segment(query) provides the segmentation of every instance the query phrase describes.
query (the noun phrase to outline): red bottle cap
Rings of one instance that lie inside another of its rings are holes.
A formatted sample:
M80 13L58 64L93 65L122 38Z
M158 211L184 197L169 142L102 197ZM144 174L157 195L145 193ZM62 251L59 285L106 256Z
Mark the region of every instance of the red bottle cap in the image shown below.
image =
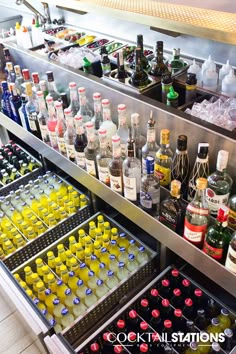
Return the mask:
M84 93L86 91L84 87L79 87L78 90L79 93Z
M179 275L179 271L177 269L173 269L171 273L173 277L178 277Z
M133 319L137 318L137 312L135 310L131 310L130 312L129 310L129 317Z
M104 332L106 333L103 333L103 340L107 342L108 342L111 337L112 334L108 332Z
M182 310L179 309L175 309L174 311L174 315L177 317L181 317L182 315Z
M28 69L24 69L23 68L22 73L24 80L30 80L30 74Z
M140 328L143 330L147 330L149 327L148 323L144 321L143 320L140 324Z
M163 299L162 302L162 306L167 307L171 304L170 303L168 299Z
M135 341L137 336L135 332L129 332L128 335L128 340L133 341Z
M195 289L194 294L196 295L194 296L201 297L203 294L201 289Z
M217 219L219 222L223 222L222 223L227 221L229 212L229 208L227 206L223 205L218 209Z
M96 352L99 351L100 347L98 344L99 343L92 343L90 347L90 348L92 352Z
M173 290L173 294L176 296L181 296L182 293L180 289L177 288Z
M120 345L116 345L114 348L114 352L119 354L120 353L124 352L123 351L123 347Z
M164 323L164 327L169 329L170 328L172 327L172 321L168 320L165 320Z
M117 321L117 326L120 330L121 329L125 328L125 321L121 319Z
M182 285L185 287L189 287L190 285L190 281L188 279L184 279L182 282Z
M32 81L33 79L34 84L38 84L39 82L39 74L37 72L33 72L31 75L32 77Z
M158 290L154 288L154 289L151 290L151 296L156 297L160 294L159 293Z
M185 301L185 305L189 307L191 307L193 304L193 302L191 298L186 298Z
M140 350L143 354L144 353L148 352L149 349L148 344L144 343L143 342L140 346Z
M156 309L155 309L152 311L152 315L154 318L158 318L160 315L160 311Z
M147 299L142 299L141 302L141 306L146 307L150 306L149 305L149 303Z
M162 286L167 287L169 287L170 283L168 279L164 279L163 281L162 279Z
M160 336L157 332L153 332L155 333L152 333L152 341L154 342L158 342L160 340Z

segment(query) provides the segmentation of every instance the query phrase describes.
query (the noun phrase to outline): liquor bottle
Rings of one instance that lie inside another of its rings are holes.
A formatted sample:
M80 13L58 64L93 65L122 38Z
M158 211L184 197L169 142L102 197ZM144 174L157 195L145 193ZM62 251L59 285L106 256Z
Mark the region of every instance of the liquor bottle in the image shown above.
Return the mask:
M151 156L147 156L146 161L146 173L142 178L141 180L140 199L141 208L154 217L158 216L159 214L160 202L160 185L159 178L154 175L154 158Z
M158 41L156 42L155 51L155 57L151 62L151 66L150 75L157 77L160 76L164 75L169 72L168 68L164 62L163 59L163 41Z
M11 83L9 86L10 91L10 95L9 100L11 108L12 116L11 115L13 122L14 120L17 124L21 125L21 120L19 114L19 109L21 106L21 98L17 92L15 83Z
M160 295L164 298L165 298L169 299L171 295L171 288L170 281L166 278L161 281L161 286L159 290Z
M125 69L124 60L124 53L123 49L120 49L117 53L117 72L115 76L115 78L122 82L125 82L125 79L129 77L128 73Z
M107 148L108 148L111 153L112 151L112 138L115 134L116 135L117 130L117 126L113 123L111 117L110 102L108 99L104 99L102 100L103 116L103 121L100 127L101 129L105 129L107 132Z
M202 248L203 243L205 235L207 231L209 212L208 204L206 198L206 194L207 180L204 178L198 178L196 182L197 190L193 201L189 203L186 209L186 212L184 228L184 238L198 247Z
M218 210L217 218L214 224L209 227L206 234L204 243L203 248L203 252L222 263L225 259L226 253L228 249L231 238L231 234L227 227L227 222L229 210L227 206L221 205Z
M40 81L38 72L33 72L31 75L33 84L32 88L35 93L38 91L41 91L40 84L39 85Z
M127 143L127 158L124 160L123 165L123 171L124 193L124 197L133 202L138 203L140 198L141 175L141 163L139 159L135 157L135 142L133 139L129 139Z
M163 298L162 303L160 310L161 314L163 318L172 318L173 314L173 309L170 305L170 303L168 299L164 299Z
M103 120L102 111L101 94L97 92L93 94L94 108L94 116L91 121L94 123L95 129L96 130L98 130L102 124Z
M119 104L118 107L118 120L119 124L117 132L117 134L120 138L121 156L123 160L126 158L127 152L126 148L127 146L127 141L129 137L129 129L127 124L126 109L126 105L124 104Z
M75 153L74 142L75 138L74 123L72 112L69 108L68 108L64 110L64 111L66 123L66 130L64 136L64 141L65 139L67 157L70 161L75 162Z
M155 158L156 154L157 150L158 152L159 147L156 142L156 139L155 120L153 120L153 111L151 111L150 114L150 118L147 124L147 140L146 144L142 147L142 171L144 176L147 172L146 165L146 160L147 156L151 156L151 157Z
M169 146L170 140L170 131L167 129L162 129L160 135L160 148L157 152L156 154L155 165L155 174L158 178L159 176L161 186L169 186L169 185L171 181L171 169L173 154Z
M79 100L80 108L78 112L78 115L80 115L83 117L83 121L84 125L86 122L92 121L91 120L93 116L93 113L91 109L88 104L86 96L86 89L83 87L79 87L78 90L79 96Z
M96 157L98 153L98 146L95 135L94 124L93 122L87 122L86 124L86 128L88 143L84 151L85 155L85 157L86 171L91 175L95 177L97 176Z
M60 97L60 95L57 89L56 84L54 80L54 76L52 71L47 71L46 73L47 77L48 87L48 94L52 97L54 101L58 100Z
M105 51L102 55L101 62L102 71L103 75L108 75L111 71L111 64L107 51L105 54Z
M191 320L193 320L195 317L195 313L192 299L190 298L186 298L184 302L183 313L185 317Z
M209 157L208 159L209 144L207 143L199 143L198 146L198 152L196 160L192 171L190 175L188 189L188 201L190 201L194 198L196 191L196 180L200 177L204 178L208 178L209 174Z
M23 92L23 90L22 85L24 81L24 79L21 72L21 67L19 65L15 65L14 68L15 73L16 77L15 83L16 85L17 92L20 96Z
M173 49L173 57L170 63L170 66L172 73L175 73L184 67L185 64L184 63L182 59L180 59L180 50L179 48L177 49Z
M25 85L28 81L29 82L32 84L32 82L30 78L30 74L29 69L24 69L22 70L22 74L24 81L23 86L25 89Z
M141 321L140 318L135 310L131 309L127 315L127 325L128 329L129 329L133 331L137 331L139 329L140 321Z
M181 189L181 184L178 180L173 180L171 183L170 191L170 195L168 198L161 202L160 207L160 213L159 220L164 224L174 231L180 235L182 235L183 231L184 218L185 214L185 210L184 205L180 197Z
M120 138L118 135L114 135L112 139L112 145L113 157L109 165L110 185L112 190L122 195L123 193L123 182L122 175L123 177L122 168L123 162L121 158Z
M143 69L145 70L149 68L149 63L147 59L144 55L143 42L143 36L144 35L140 34L138 35L137 36L137 47L140 48L141 52L141 64Z
M22 95L21 98L21 105L19 109L19 115L21 120L21 124L26 130L30 131L29 121L28 120L26 110L27 97L24 95Z
M143 87L147 86L149 84L149 80L148 75L144 70L142 64L142 53L140 48L138 46L135 50L135 68L130 77L130 79L129 81L132 86L140 88Z
M182 308L183 306L183 302L182 293L180 289L179 288L175 288L173 291L173 295L172 300L171 302L174 307L178 309L178 308Z
M47 81L45 80L40 80L39 84L40 88L40 89L43 93L44 94L44 98L45 100L48 95L48 92Z
M100 146L99 152L96 157L97 168L98 172L98 177L100 181L109 186L110 186L109 167L112 157L112 155L108 149L107 148L107 133L105 129L100 129L98 130Z
M79 110L80 106L78 97L77 86L75 82L71 82L69 83L70 99L70 103L69 108L71 109L73 117L75 117Z
M39 112L37 116L38 121L42 139L45 143L50 144L49 135L47 124L48 120L48 113L45 102L44 98L43 93L42 91L39 91L36 93L38 101Z
M232 272L236 274L236 233L235 231L230 242L226 259L225 266L228 269Z
M11 62L12 59L11 58L10 52L8 48L3 48L4 59L5 63L10 62ZM6 65L4 69L5 77L7 80L8 71Z
M10 118L11 118L12 114L10 102L10 93L8 89L8 83L6 81L2 81L1 84L2 91L1 102L2 112L7 116Z
M228 160L228 152L221 149L218 153L216 171L208 177L208 187L206 192L207 194L207 199L210 211L212 215L217 215L218 207L223 204L227 204L232 187L233 182L231 177L226 171Z
M54 102L51 96L47 96L46 100L48 109L48 116L47 125L49 136L49 142L52 148L58 150L57 135L56 136L57 118L54 103Z
M87 145L87 138L85 134L83 124L83 120L82 116L77 116L77 114L74 118L76 129L76 135L74 143L75 153L75 158L77 165L83 169L86 169L85 155L84 151Z
M13 83L15 83L16 77L16 76L15 72L13 68L13 64L12 62L8 62L7 61L6 66L8 72L7 79L8 84Z
M232 229L236 230L236 195L232 195L229 200L228 204L229 210L228 223L229 227L234 228Z
M143 319L147 321L149 321L149 320L151 316L151 310L149 305L149 301L145 298L141 299L140 303L140 307L138 312Z
M185 135L179 135L177 141L177 145L176 152L173 159L172 166L171 174L171 178L177 180L181 182L181 190L184 199L187 199L188 186L188 182L190 170L189 158L187 150L187 136Z
M131 135L135 142L136 153L136 157L141 160L142 154L142 148L145 144L146 142L145 137L141 135L140 126L140 118L138 113L135 113L131 114Z
M64 136L66 129L65 119L64 117L63 106L61 101L55 101L55 107L56 111L57 123L55 130L56 135L57 139L57 144L59 152L64 156L67 156L66 147Z
M37 116L36 107L34 102L32 89L32 85L30 82L26 82L25 85L25 92L28 98L28 102L27 102L25 107L30 128L32 134L34 135L40 139L42 139L41 133L39 125L39 120L38 122Z
M182 310L181 310L178 308L174 310L173 325L174 330L181 331L181 332L185 332L186 328L186 320L184 319Z

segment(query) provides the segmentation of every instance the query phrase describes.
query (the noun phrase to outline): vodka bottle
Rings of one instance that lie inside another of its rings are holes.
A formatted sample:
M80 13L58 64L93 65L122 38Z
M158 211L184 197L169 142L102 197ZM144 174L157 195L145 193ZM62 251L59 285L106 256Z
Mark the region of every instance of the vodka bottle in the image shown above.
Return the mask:
M75 162L75 150L74 143L75 137L74 122L72 114L72 111L68 108L64 110L64 111L66 123L66 128L67 126L64 136L64 141L65 139L67 157L70 161Z
M69 83L70 97L70 104L69 108L71 109L73 117L78 113L80 106L78 97L77 86L75 82L71 82Z
M134 113L132 114L131 115L131 135L135 142L136 157L141 160L142 154L142 148L145 144L146 142L145 137L141 135L140 126L140 118L138 113Z
M57 124L55 130L57 140L57 144L59 152L64 156L67 156L66 145L64 137L66 131L66 127L63 109L62 102L56 100L55 105L57 121Z
M142 148L142 171L144 176L147 172L146 164L146 160L147 156L150 156L154 158L155 160L156 152L158 151L159 147L156 142L156 137L155 122L152 117L153 116L153 112L151 110L150 117L150 118L147 124L147 139L146 143Z
M49 135L47 124L48 120L48 113L45 102L44 98L43 93L42 91L38 91L36 95L37 95L38 105L39 109L38 118L39 125L41 133L42 139L45 143L50 144Z
M118 107L118 116L119 126L117 131L117 135L120 136L120 140L121 154L122 159L125 159L127 151L126 150L127 145L127 141L129 137L129 131L127 123L126 110L126 105L122 104L119 104Z
M112 156L110 152L107 148L107 131L104 129L99 129L98 133L99 135L100 147L99 152L96 157L96 161L97 165L98 173L99 180L109 186L110 186L109 167L109 163L111 162Z
M103 116L103 121L100 127L101 129L105 129L107 132L107 147L112 153L112 138L116 133L117 132L117 128L115 124L112 121L111 117L110 102L108 99L104 99L102 100Z

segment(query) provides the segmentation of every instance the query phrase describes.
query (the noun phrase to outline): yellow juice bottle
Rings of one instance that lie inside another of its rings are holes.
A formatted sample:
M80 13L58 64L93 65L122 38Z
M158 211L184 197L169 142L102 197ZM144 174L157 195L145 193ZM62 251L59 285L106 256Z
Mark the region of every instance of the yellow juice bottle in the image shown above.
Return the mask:
M90 221L89 224L89 236L94 239L95 239L96 235L96 225L94 221Z
M31 218L32 215L33 217L33 213L30 207L25 203L24 202L24 207L22 204L21 208L22 208L21 212L24 219L27 220Z
M52 292L51 289L46 289L45 292L45 304L48 310L52 315L53 313L53 311L54 307L53 302L57 297L57 295Z
M105 236L106 234L107 236L110 240L111 236L111 231L110 222L106 221L105 223L104 221L104 232L103 230Z
M85 239L85 248L90 249L91 252L93 252L94 245L93 242L92 238L90 236L86 236Z
M60 302L64 303L64 301L66 296L65 292L68 288L67 285L64 284L62 280L58 280L57 283L57 297L59 298Z
M1 246L0 249L0 259L4 259L5 258L5 254Z
M64 207L64 202L62 194L59 192L57 192L57 199L56 203L57 203L59 207Z
M74 291L77 289L77 283L79 279L73 271L70 271L69 274L68 285L71 290Z
M32 240L34 239L38 236L35 232L32 226L30 226L26 229L26 233L25 235L28 240Z
M33 211L34 213L38 215L38 207L40 203L39 202L36 198L35 198L31 199L31 201L30 207Z
M53 188L55 187L51 185L49 188L49 197L53 202L57 202L57 192L55 188Z
M48 281L48 276L51 272L49 267L48 265L44 265L42 268L43 276L43 280L46 285Z
M75 206L74 206L72 201L69 201L67 204L67 211L69 215L71 215L75 213L77 212L75 211L77 211Z
M99 268L100 263L97 258L96 255L93 255L91 256L90 269L97 275L100 269Z
M85 248L85 264L88 266L90 266L92 253L90 249L91 248Z
M93 252L95 256L99 259L100 259L101 253L101 246L100 242L96 240L94 243L94 247Z
M19 284L20 280L21 282L22 280L19 274L17 273L13 274L13 275L15 279Z
M39 300L44 302L46 297L45 293L46 289L46 288L43 282L41 281L36 284L37 292L38 295L37 296Z
M42 204L38 202L37 207L37 211L34 212L42 219L43 217L43 212L42 212L44 208Z
M100 262L105 263L103 264L109 265L110 259L109 261L109 256L110 256L106 248L107 247L102 247L101 250Z
M69 269L70 265L70 261L73 257L73 255L71 251L70 250L66 250L65 254L66 252L66 265Z
M62 196L68 195L67 194L67 188L65 184L62 180L60 180L58 181L59 189L58 187L58 192L60 192Z
M69 279L69 275L68 272L69 274L67 267L65 265L61 265L60 268L60 277L62 281L66 284L67 284Z
M104 247L109 251L111 246L110 243L110 239L108 235L104 234L103 237L103 241L102 246Z
M32 270L30 266L26 266L24 269L25 275L25 281L28 285L32 285L33 284L32 275L33 274Z
M113 241L110 241L110 248L109 253L116 256L118 259L119 253L120 255L120 250L118 246L116 241L115 240L111 240Z
M63 220L67 218L68 216L68 215L64 207L60 207L59 210L60 216L60 220Z
M44 225L42 221L37 221L35 228L36 229L34 229L38 236L42 234L46 231L46 227Z
M50 224L49 223L49 220L48 219L49 213L47 209L48 208L44 208L42 212L43 213L43 217L42 218L46 225Z
M58 257L60 257L61 261L64 262L66 261L66 256L65 249L63 244L58 244L57 247L58 253Z
M32 280L33 290L36 294L38 290L37 287L37 283L41 281L40 277L39 277L38 273L32 273L31 278Z
M16 228L12 227L11 227L9 239L13 241L14 244L14 241L15 237L18 233L18 230Z
M2 230L3 230L6 224L10 222L11 222L9 218L2 212L0 210L0 220L1 220L0 222Z
M11 241L9 241L11 240L7 241L4 243L4 247L3 248L5 247L5 254L8 255L12 254L16 249Z
M52 210L53 206L55 203L50 197L48 200L47 209L48 207L48 212L51 213L52 213Z
M19 285L21 286L24 291L28 290L29 288L27 284L25 284L27 283L23 281L19 281Z
M78 242L84 247L85 245L85 240L86 234L84 230L83 229L79 229L78 232L78 237L79 235Z
M29 224L30 222L30 225L34 228L32 229L36 229L36 224L37 226L38 219L36 215L32 215L30 218Z
M26 229L27 231L27 229L30 225L28 222L24 221L21 223L21 230L24 235L28 234L27 233Z
M69 239L69 249L74 255L76 252L76 240L74 236L70 236Z
M118 229L116 228L112 228L111 231L111 240L114 240L118 242L119 236Z
M21 236L23 235L17 234L15 237L15 247L18 248L22 247L26 244L26 240Z
M43 303L39 301L39 299L35 297L33 300L34 303L37 308L41 311L45 310L46 308L45 304L43 304Z
M98 215L97 218L97 229L98 227L101 231L102 233L104 230L104 219L103 215Z
M12 219L13 223L16 223L18 219L18 218L22 218L22 217L21 213L17 210L13 208L10 209L14 209L13 214L12 212L11 221Z
M68 185L67 190L67 194L69 198L70 202L72 199L72 197L71 196L74 190L74 188L70 185Z
M4 234L1 234L0 238L0 242L2 246L3 250L5 250L5 245L4 247L5 242L9 241L9 239L7 235L8 234L2 233Z
M36 264L36 270L39 276L42 277L43 275L43 269L42 269L44 265L43 260L41 258L37 258L35 262Z
M95 240L102 246L103 241L103 237L102 230L100 228L96 228L95 231Z
M84 250L84 249L81 243L76 243L75 246L76 252L76 256L79 260L83 262L85 257Z
M43 207L47 209L48 205L48 199L49 199L47 195L43 193L45 192L42 190L40 192L39 200Z
M60 220L60 216L59 207L55 202L52 207L52 213L54 216L54 217L57 221L58 223Z
M74 206L74 207L78 209L80 206L80 197L78 192L77 191L73 191L71 194L71 200Z
M81 208L87 205L88 203L85 195L83 194L81 194L80 197L80 208Z
M70 261L70 271L74 272L76 276L79 276L79 264L76 258L72 258Z
M88 279L89 279L88 274L89 269L86 265L85 263L81 263L80 266L79 278L82 280L83 280L83 282L87 283Z
M57 225L57 222L53 214L54 213L50 213L48 216L48 225L49 227L53 227Z
M34 295L31 289L26 289L25 291L28 297L32 299L33 300L34 299Z
M63 263L60 257L55 257L55 271L58 276L60 275L60 268L63 264Z
M55 269L55 257L53 252L52 251L48 251L47 254L47 262L48 266L52 269Z
M10 240L12 239L11 232L12 227L12 223L11 222L7 222L4 227L3 230L3 232L7 235Z
M51 293L56 293L57 291L57 280L54 275L54 273L53 275L52 273L48 275L48 288L53 292Z
M129 247L129 239L128 239L126 234L123 232L121 233L120 233L118 241L118 245L121 249L121 247L125 247L127 250Z

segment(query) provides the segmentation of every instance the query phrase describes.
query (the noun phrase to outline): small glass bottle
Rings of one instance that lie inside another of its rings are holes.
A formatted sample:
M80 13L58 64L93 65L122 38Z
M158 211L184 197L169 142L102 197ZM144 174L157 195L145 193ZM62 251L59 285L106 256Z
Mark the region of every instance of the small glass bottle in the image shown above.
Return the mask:
M101 94L97 92L93 94L94 108L94 117L92 119L93 124L94 122L95 128L97 131L100 127L103 121L102 111Z
M164 62L163 57L163 41L158 41L156 42L155 51L155 56L154 60L151 61L151 66L150 75L151 75L156 77L164 75L169 72L168 68Z
M98 177L100 181L109 186L110 186L109 167L112 157L112 155L108 149L107 148L107 133L105 129L99 129L98 132L99 136L100 146L99 152L96 157L97 168L98 172Z
M156 154L157 150L158 152L159 147L156 142L156 136L155 123L156 123L153 119L153 111L151 111L150 114L150 118L147 124L147 139L146 143L142 148L142 169L143 175L147 173L146 166L146 160L147 156L151 156L151 157L155 158Z
M50 143L51 147L57 150L58 150L57 136L56 133L57 122L57 118L54 106L54 102L51 96L47 96L46 100L48 109L48 116L47 125L49 136Z
M95 177L97 176L96 159L96 157L98 153L98 146L95 135L94 124L93 122L87 122L86 125L88 143L84 151L85 155L85 157L86 171L91 175Z
M33 97L32 86L30 82L26 82L25 85L25 92L28 98L28 102L27 102L25 107L29 124L31 132L34 135L40 139L41 139L41 133L38 120L37 118L36 107L34 103Z
M64 137L66 131L66 127L63 109L62 102L56 100L55 105L57 121L57 124L55 130L57 140L57 144L59 152L64 156L67 156L66 145Z
M108 75L111 71L111 63L107 52L103 52L105 53L102 53L101 64L103 75Z
M110 185L112 190L122 195L123 193L123 182L122 175L123 177L122 168L121 150L120 145L120 138L118 135L114 135L112 139L113 157L109 165Z
M84 151L87 145L87 138L85 134L83 124L83 120L82 116L76 115L74 118L76 129L76 135L74 143L75 153L75 159L78 166L84 169L86 169L85 153Z
M39 111L38 116L37 116L41 133L42 139L45 143L50 144L49 135L47 124L48 120L48 113L45 102L44 98L43 93L42 91L38 91L36 95L37 97Z
M75 162L75 153L74 142L75 138L74 121L72 114L72 111L68 108L64 110L64 111L66 123L66 128L67 126L64 136L64 138L66 146L67 157L70 161Z
M111 118L111 115L110 102L108 99L104 99L102 100L103 116L103 121L100 127L102 129L106 129L107 133L107 144L108 144L107 148L112 152L112 138L115 134L116 136L117 128L117 127L113 122Z
M149 84L149 80L148 75L144 70L142 64L142 53L140 48L138 46L135 50L135 68L131 75L130 79L130 83L132 86L140 88L143 87L147 86Z
M87 122L91 121L92 117L93 117L93 113L91 109L88 104L86 96L86 91L84 87L80 87L78 88L79 98L80 108L78 112L78 115L81 115L83 118L83 122L84 124Z
M126 70L125 71L124 60L124 53L123 49L122 49L117 52L117 72L115 76L115 78L122 82L125 82L125 79L129 77L129 76Z
M118 116L119 126L117 132L117 134L120 138L121 155L122 159L125 159L126 155L126 147L127 141L129 137L129 131L127 123L126 110L126 105L124 104L119 104L118 107Z
M173 154L169 146L170 142L170 131L167 129L162 129L160 135L160 149L157 151L156 155L155 164L155 174L160 180L160 185L168 187L171 181L171 169Z
M52 71L48 71L46 72L48 84L48 94L52 97L54 101L58 100L60 97L60 95L57 89L56 84L54 80L54 76Z
M69 108L71 109L73 117L75 117L79 110L80 106L78 97L77 86L75 82L71 82L69 83L70 97L70 103Z
M173 57L170 63L170 65L172 73L175 73L184 67L185 64L184 63L182 59L180 59L180 48L176 49L173 49Z
M131 135L135 142L136 156L137 158L141 160L142 154L142 148L145 144L146 142L145 137L141 135L140 126L140 118L138 113L135 113L131 114Z

